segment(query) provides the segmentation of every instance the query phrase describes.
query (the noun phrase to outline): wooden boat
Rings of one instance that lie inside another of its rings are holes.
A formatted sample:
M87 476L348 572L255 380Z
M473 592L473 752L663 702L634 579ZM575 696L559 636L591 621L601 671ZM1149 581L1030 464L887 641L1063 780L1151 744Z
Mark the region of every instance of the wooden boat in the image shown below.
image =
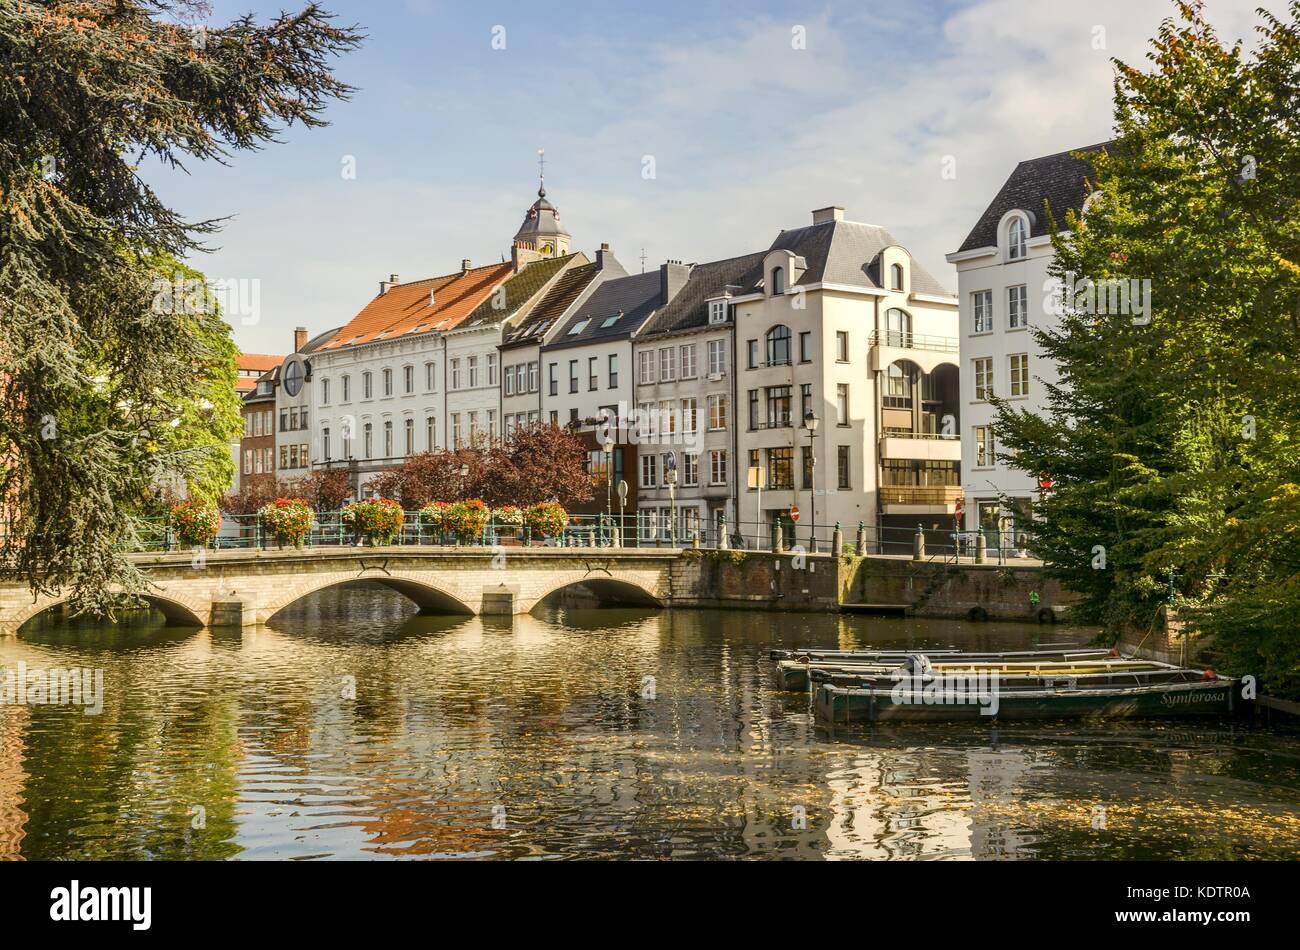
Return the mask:
M1237 695L1237 681L1214 673L1168 667L1144 671L1113 671L1109 673L1059 677L1029 675L986 681L982 687L948 690L945 680L932 680L928 696L925 687L914 689L915 683L899 683L883 680L845 684L832 681L819 684L813 694L816 720L827 724L888 721L995 721L1029 719L1103 719L1231 715L1246 703Z
M891 670L906 662L908 657L918 655L918 651L774 651L771 656L775 661L774 680L778 689L790 691L804 691L810 686L809 670L815 668L827 668L869 671L878 669ZM1115 658L1117 654L1110 649L1080 649L1028 651L1012 651L997 653L962 653L958 651L925 651L924 655L936 666L957 662L967 663L1046 662L1052 661L1081 662Z

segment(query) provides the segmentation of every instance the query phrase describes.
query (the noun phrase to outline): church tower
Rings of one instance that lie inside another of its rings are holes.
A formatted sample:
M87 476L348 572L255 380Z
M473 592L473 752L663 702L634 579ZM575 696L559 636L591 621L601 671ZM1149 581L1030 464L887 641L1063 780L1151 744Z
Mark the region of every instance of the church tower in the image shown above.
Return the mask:
M542 260L569 254L570 235L560 223L558 209L547 200L544 182L544 150L539 150L539 164L540 168L538 198L527 211L525 218L514 238L514 245L517 249L522 244L526 249L534 251Z

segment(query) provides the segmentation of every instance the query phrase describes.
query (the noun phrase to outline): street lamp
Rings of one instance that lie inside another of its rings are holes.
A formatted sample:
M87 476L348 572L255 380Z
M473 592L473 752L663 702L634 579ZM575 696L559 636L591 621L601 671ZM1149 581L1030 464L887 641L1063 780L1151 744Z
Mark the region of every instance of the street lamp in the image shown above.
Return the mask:
M674 550L677 546L676 527L677 527L675 503L675 491L677 483L677 470L674 468L667 473L669 497L670 497L670 511L671 527L670 531L671 545Z
M606 470L607 492L607 523L612 523L612 489L613 455L615 444L612 438L607 437L602 445L605 456L604 461Z
M816 431L820 421L810 408L804 415L803 423L809 439L810 497L810 526L811 538L809 551L814 554L817 549L815 500L816 496L815 481L815 468L816 462L814 442Z

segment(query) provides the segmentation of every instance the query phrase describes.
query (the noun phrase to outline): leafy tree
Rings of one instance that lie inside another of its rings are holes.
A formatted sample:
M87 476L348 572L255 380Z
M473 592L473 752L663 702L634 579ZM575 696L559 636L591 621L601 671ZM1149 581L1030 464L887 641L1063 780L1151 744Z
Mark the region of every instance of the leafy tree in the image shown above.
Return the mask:
M164 204L139 175L138 162L150 156L169 168L258 147L287 125L320 126L325 105L351 93L329 70L330 59L361 41L356 29L338 27L315 3L260 26L249 16L199 33L165 18L193 7L164 0L0 0L0 402L0 449L7 459L0 492L4 560L37 590L66 589L77 608L105 612L113 605L112 586L139 593L147 584L125 555L136 533L135 513L158 486L182 480L207 493L216 475L164 431L202 425L175 398L188 387L193 393L196 366L221 365L226 351L210 323L155 306L154 262L198 250L216 222L190 223Z
M1300 3L1291 3L1286 22L1261 11L1258 48L1248 56L1241 44L1225 47L1207 25L1199 3L1178 3L1178 18L1165 21L1152 44L1147 72L1117 62L1115 149L1095 161L1098 191L1083 221L1067 217L1052 274L1076 291L1110 280L1150 280L1150 313L1099 311L1086 292L1067 294L1058 327L1035 331L1039 344L1060 368L1060 383L1047 387L1047 412L1033 415L1001 402L998 424L1004 456L1023 469L1051 473L1056 484L1040 505L1033 543L1057 576L1083 595L1079 613L1114 630L1150 630L1170 600L1203 631L1214 633L1227 670L1261 675L1272 690L1300 690L1300 639L1294 631L1300 609L1300 377L1300 138L1295 127L1300 110Z

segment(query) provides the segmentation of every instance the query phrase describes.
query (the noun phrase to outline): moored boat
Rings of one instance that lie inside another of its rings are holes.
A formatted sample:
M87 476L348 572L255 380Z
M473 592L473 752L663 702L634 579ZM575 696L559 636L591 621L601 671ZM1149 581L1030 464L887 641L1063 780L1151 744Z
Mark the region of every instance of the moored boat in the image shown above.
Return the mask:
M770 654L774 661L774 681L778 689L793 691L805 691L811 683L809 671L816 668L869 672L880 669L887 670L896 668L913 656L918 656L918 651L797 651L773 650ZM1040 663L1051 662L1076 663L1123 659L1114 651L1102 648L965 653L958 651L924 651L924 656L936 666L958 663Z

